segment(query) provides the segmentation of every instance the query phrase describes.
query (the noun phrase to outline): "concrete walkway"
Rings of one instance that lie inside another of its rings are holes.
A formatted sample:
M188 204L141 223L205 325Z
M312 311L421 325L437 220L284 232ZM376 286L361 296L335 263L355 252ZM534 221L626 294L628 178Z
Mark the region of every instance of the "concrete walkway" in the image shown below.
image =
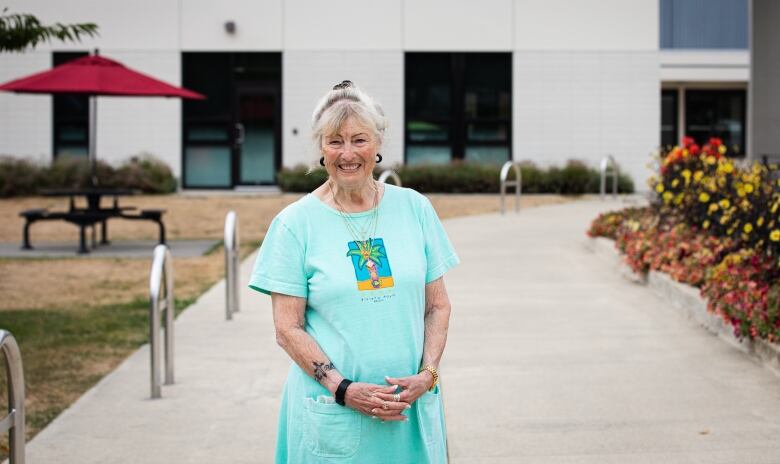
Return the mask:
M626 282L611 265L585 250L585 228L598 211L620 207L619 203L589 201L524 210L518 215L458 218L444 223L464 263L445 277L454 309L442 372L452 463L780 463L780 379L665 306L649 289ZM242 310L231 323L223 320L224 285L218 283L176 321L176 385L164 388L162 400L149 400L148 348L142 348L39 434L28 446L28 463L261 463L272 462L278 399L289 361L274 341L269 299L247 289L241 294ZM251 257L241 266L245 282L253 261Z

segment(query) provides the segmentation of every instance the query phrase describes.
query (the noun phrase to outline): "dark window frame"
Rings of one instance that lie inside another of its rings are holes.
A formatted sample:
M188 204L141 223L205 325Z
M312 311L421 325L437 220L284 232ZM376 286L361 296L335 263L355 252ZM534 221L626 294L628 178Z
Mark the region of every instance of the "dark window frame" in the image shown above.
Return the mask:
M62 148L73 147L84 148L88 154L90 144L89 123L90 113L89 96L85 95L59 95L53 94L51 103L52 113L51 117L52 125L52 137L51 141L52 159L56 161ZM52 51L52 68L69 61L85 56L89 56L89 51ZM84 143L71 142L61 139L64 126L70 125L83 126L85 133L85 138ZM63 108L66 104L64 99L82 99L86 109L86 115L78 115L63 113Z
M673 122L672 120L674 138L670 146L674 146L679 143L680 137L679 131L680 127L679 115L680 95L680 88L674 88L672 89L662 89L661 94L661 119L660 144L663 150L670 144L665 144L663 139L664 133L663 128L664 124L663 113L663 103L664 97L671 97L673 102L674 111L673 112Z
M404 56L405 64L404 79L405 99L410 87L410 70L413 66L409 61L419 58L449 56L450 60L449 82L450 86L450 118L432 117L420 118L410 112L411 105L405 103L404 118L404 163L408 163L408 150L410 146L441 146L446 144L451 150L451 162L464 161L467 146L507 147L507 160L513 160L513 129L512 125L513 109L512 95L513 87L512 82L513 64L511 52L406 52ZM504 117L469 117L465 114L466 76L466 62L468 57L473 57L480 55L504 56L508 61L508 88L509 96L508 115ZM406 129L411 118L418 119L423 119L427 122L445 125L449 127L447 140L411 140L410 131ZM467 132L468 124L491 123L505 124L507 129L507 137L505 141L493 140L485 140L469 143Z
M747 120L747 89L722 89L700 88L685 88L685 112L684 135L691 136L689 128L690 126L690 115L691 113L689 105L691 101L691 93L696 94L710 96L718 95L719 96L737 96L741 98L741 107L740 109L742 117L740 121L742 129L740 139L738 144L741 149L739 152L733 151L731 146L729 146L730 156L740 158L746 156ZM702 144L707 142L707 140L697 138L696 142ZM722 137L721 135L712 133L707 137ZM728 140L723 140L724 144L729 145ZM716 120L719 118L716 113Z
M188 56L202 55L224 55L227 59L227 69L221 71L228 74L227 84L230 91L227 100L226 113L206 116L187 116L186 100L181 107L181 185L185 189L222 190L244 185L276 185L278 171L282 166L282 99L283 69L281 52L231 52L181 52L182 86L198 92L198 86L189 83L185 74L188 69L186 62ZM275 100L274 119L274 161L276 170L273 183L245 184L240 183L240 153L235 144L236 134L235 126L238 116L240 94L254 92L272 96ZM217 186L192 184L188 182L186 176L187 162L186 149L194 146L228 148L230 152L230 184ZM274 82L238 77L235 70L241 66L242 59L250 55L263 55L270 60L274 60L278 71L278 77ZM188 140L188 133L190 128L197 125L223 126L228 140Z

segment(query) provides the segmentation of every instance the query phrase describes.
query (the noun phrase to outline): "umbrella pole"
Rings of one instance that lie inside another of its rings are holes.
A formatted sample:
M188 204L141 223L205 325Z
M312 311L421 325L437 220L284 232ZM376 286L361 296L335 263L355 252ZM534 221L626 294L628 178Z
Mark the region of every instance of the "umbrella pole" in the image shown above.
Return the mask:
M91 168L91 182L93 187L97 187L98 183L97 172L96 149L96 132L97 110L97 95L90 95L89 100L89 157Z

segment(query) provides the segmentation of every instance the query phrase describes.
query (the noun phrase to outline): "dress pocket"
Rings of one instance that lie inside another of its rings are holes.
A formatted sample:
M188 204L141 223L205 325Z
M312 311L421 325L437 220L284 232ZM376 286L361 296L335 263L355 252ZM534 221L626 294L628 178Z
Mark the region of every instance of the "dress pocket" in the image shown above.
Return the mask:
M354 455L357 451L360 443L362 420L360 414L348 408L335 403L332 397L326 396L320 396L315 399L307 397L305 401L303 439L309 451L315 455L323 457L348 457Z
M422 438L425 443L429 448L443 446L444 440L444 434L442 416L442 408L439 388L437 385L432 392L427 392L417 399L417 410Z

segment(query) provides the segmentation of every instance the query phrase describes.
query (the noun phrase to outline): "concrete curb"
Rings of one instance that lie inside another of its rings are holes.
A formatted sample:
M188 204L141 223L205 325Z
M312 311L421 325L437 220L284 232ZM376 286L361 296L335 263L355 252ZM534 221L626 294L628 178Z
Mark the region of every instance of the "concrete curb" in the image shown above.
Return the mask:
M701 296L698 289L692 286L675 281L665 273L651 270L646 276L640 276L633 272L624 261L613 240L602 237L589 238L585 246L590 251L614 264L622 275L632 282L647 286L669 303L671 307L676 309L686 318L695 322L733 347L743 352L775 374L780 378L780 344L774 344L760 339L752 340L746 339L740 340L734 335L732 327L716 315L708 312L706 299Z

